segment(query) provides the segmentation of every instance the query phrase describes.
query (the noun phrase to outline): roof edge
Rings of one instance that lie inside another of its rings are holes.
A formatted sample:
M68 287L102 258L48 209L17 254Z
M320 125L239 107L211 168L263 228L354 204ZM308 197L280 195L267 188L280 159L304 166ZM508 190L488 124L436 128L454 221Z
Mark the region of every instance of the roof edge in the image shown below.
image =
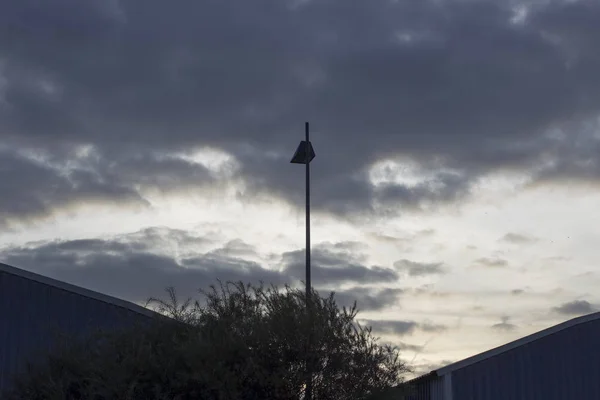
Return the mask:
M600 312L597 312L574 318L550 327L516 340L470 357L435 370L431 372L436 374L442 376L457 370L471 365L522 346L532 342L559 332L564 330L581 324L600 319Z
M410 385L418 383L422 381L425 381L429 379L439 377L437 376L436 371L432 371L425 374L414 377L406 381L401 383L399 386L406 385Z
M80 295L89 298L123 308L153 318L162 315L151 310L128 301L124 300L71 284L41 275L36 273L11 266L6 264L0 263L0 273L5 273L17 276L59 289Z

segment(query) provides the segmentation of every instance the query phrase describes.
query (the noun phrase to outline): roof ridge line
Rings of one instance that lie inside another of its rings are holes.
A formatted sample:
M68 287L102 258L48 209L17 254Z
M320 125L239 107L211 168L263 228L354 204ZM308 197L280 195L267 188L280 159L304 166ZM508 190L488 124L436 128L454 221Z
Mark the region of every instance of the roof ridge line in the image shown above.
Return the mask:
M579 316L536 332L521 338L464 359L440 368L431 372L438 376L442 376L457 370L474 364L495 356L501 354L543 338L575 326L585 323L600 319L600 312L593 313Z

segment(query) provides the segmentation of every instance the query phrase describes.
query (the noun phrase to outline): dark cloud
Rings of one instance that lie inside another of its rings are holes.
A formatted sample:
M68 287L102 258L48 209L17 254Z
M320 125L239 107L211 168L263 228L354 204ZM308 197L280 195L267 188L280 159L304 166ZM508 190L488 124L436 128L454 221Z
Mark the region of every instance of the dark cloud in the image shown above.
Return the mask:
M510 318L506 316L502 317L501 322L493 325L492 324L491 328L497 331L506 332L511 332L517 329L517 326L509 322Z
M377 205L381 208L397 208L400 203L404 208L417 209L427 207L441 203L450 203L468 195L470 190L469 183L469 177L459 173L455 173L439 172L434 177L425 179L417 185L389 184L383 185L375 190L373 196Z
M449 330L447 326L430 322L419 323L414 321L394 320L375 320L370 319L361 321L366 325L372 327L374 332L386 334L394 334L400 336L412 334L417 329L427 333L440 333Z
M442 274L446 272L445 271L442 263L424 263L416 262L405 259L394 262L394 267L402 271L406 271L409 276L418 277L430 275Z
M524 293L526 291L523 289L513 289L515 290L511 290L511 294L514 295L520 295Z
M74 148L66 152L65 159L58 159L58 155L44 151L16 152L7 148L3 150L0 141L0 190L4 194L0 200L0 226L6 226L13 222L46 216L57 209L86 204L109 203L120 206L129 204L145 206L149 204L145 198L145 190L159 190L163 192L176 191L215 183L214 175L202 165L169 154L149 154L129 153L121 158L109 157L96 151L92 148Z
M157 159L156 153L171 154L184 149L209 146L231 153L240 163L238 173L255 190L263 190L300 204L303 190L296 180L303 172L287 162L301 135L304 118L315 122L314 205L319 210L340 214L426 208L467 197L474 182L488 171L521 168L534 170L540 181L575 179L598 180L600 167L596 156L600 143L587 123L600 112L600 57L598 53L600 5L594 0L540 2L529 7L526 19L515 22L514 2L449 0L445 1L392 2L381 0L350 4L343 0L297 2L282 0L203 2L188 0L167 3L157 0L89 1L57 0L49 4L32 0L8 1L0 3L0 132L9 151L43 149L69 165L78 158L63 149L91 144L99 156L66 179L62 170L1 156L0 182L9 180L8 195L0 204L0 218L18 219L48 213L67 204L90 201L142 201L135 185L174 189L205 179L206 171L176 159ZM394 178L374 187L369 181L368 168L383 158L416 164L415 179L404 179L401 167L391 172Z
M174 286L181 296L194 295L198 289L205 288L217 280L226 281L262 282L276 285L297 284L304 274L288 274L294 269L273 270L260 265L261 257L252 246L238 239L231 240L217 248L212 238L193 234L187 231L157 227L142 230L138 232L100 239L61 240L29 243L23 246L0 249L0 261L27 270L104 293L133 301L143 301L152 296L161 296L165 287ZM376 311L395 306L403 293L402 289L358 287L340 290L323 288L325 284L344 282L383 281L387 275L378 269L357 270L358 266L351 266L345 271L346 265L337 265L338 259L326 252L329 257L317 258L332 261L322 269L335 268L335 273L315 269L315 281L320 292L325 293L334 291L336 300L340 306L351 307L355 301L361 311ZM337 246L332 244L331 248L356 248L361 246L345 242ZM343 271L351 276L339 278Z
M164 249L165 244L182 236L182 232L163 230L147 230L135 235L125 235L117 238L104 240L96 239L34 243L21 247L7 248L0 252L1 260L9 264L74 284L133 301L143 301L149 297L162 295L164 287L174 286L182 296L193 295L198 289L205 288L219 279L223 281L241 281L257 283L261 281L281 285L288 282L288 278L279 272L265 268L255 262L237 257L224 251L202 253L178 259ZM190 242L195 241L191 235L186 235ZM154 240L145 241L149 237Z
M356 302L358 309L362 311L379 311L397 305L399 297L403 292L401 289L389 288L378 289L362 287L354 287L354 288L343 290L334 290L336 302L341 306L350 307ZM327 290L319 290L322 292L327 292Z
M507 234L503 236L500 240L506 242L514 244L528 244L536 241L536 239L525 235L514 233L507 233Z
M388 320L363 320L362 322L366 326L370 326L374 332L379 333L392 334L400 336L410 335L417 329L418 325L416 322L412 321Z
M480 258L476 260L475 259L475 263L480 266L484 267L495 268L506 267L508 266L508 262L506 260L498 258Z
M57 207L64 207L74 203L97 202L138 202L143 201L139 194L121 181L109 182L94 172L84 168L73 167L69 168L65 165L52 166L42 161L0 148L0 197L0 227L4 227L14 220L42 216Z
M364 259L364 255L352 251L348 251L344 245L342 250L331 244L316 245L312 252L311 259L312 277L313 281L323 285L332 284L341 284L347 282L365 283L392 282L398 280L398 274L394 271L390 269L376 266L368 267L363 264ZM304 250L296 250L298 251L287 252L283 254L283 263L285 273L299 280L305 279L305 254Z
M577 300L565 303L552 309L556 312L565 315L580 315L589 314L598 311L598 308L587 301L583 300Z

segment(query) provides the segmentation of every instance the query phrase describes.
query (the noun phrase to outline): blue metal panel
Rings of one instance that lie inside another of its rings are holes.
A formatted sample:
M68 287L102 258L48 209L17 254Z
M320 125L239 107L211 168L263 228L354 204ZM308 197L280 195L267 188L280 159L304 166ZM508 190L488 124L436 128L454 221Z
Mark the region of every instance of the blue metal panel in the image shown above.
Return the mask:
M595 319L560 331L459 369L452 372L453 400L555 400L578 399L600 399L600 319Z
M410 381L405 384L408 394L404 400L444 400L444 386L443 377L439 377L434 374L429 374Z
M74 335L79 338L95 329L114 329L132 324L136 321L147 321L150 317L123 307L29 279L24 277L0 271L0 393L7 389L12 377L22 369L28 361L35 361L37 357L47 353L52 347L56 334Z
M445 398L444 387L444 378L442 377L436 377L436 379L432 379L430 382L430 399L433 400L446 400Z

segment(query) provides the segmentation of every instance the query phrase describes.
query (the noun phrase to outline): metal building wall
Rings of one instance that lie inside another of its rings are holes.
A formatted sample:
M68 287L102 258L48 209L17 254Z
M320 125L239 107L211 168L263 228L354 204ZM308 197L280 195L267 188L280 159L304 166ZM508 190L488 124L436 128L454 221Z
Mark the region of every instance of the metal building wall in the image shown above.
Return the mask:
M428 374L427 376L415 379L405 384L405 391L406 395L405 400L431 400L431 394L430 377Z
M430 384L431 400L448 400L445 398L444 383L444 378L442 377L436 377L436 379L431 381Z
M405 400L444 400L444 386L443 377L439 377L434 374L429 374L410 381L405 384L407 393Z
M596 319L565 329L468 366L452 371L453 400L541 400L600 399L600 320Z
M15 374L23 368L28 361L51 349L56 333L80 336L99 328L112 329L132 324L137 321L147 321L151 317L126 308L42 283L20 276L0 271L0 393L7 389Z

